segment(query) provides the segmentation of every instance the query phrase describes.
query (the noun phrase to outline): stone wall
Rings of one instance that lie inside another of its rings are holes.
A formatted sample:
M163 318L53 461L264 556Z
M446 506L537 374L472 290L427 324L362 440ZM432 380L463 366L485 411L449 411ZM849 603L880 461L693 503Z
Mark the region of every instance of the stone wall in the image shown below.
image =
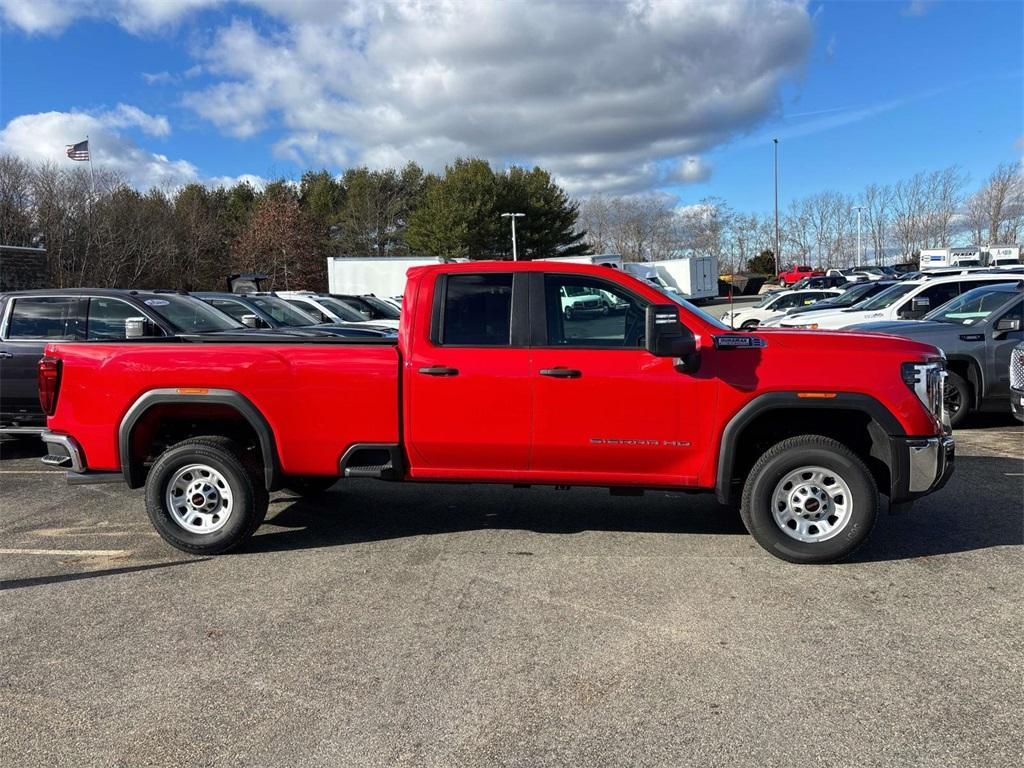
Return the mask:
M0 248L0 292L43 288L48 287L47 261L45 253L20 251L21 250Z

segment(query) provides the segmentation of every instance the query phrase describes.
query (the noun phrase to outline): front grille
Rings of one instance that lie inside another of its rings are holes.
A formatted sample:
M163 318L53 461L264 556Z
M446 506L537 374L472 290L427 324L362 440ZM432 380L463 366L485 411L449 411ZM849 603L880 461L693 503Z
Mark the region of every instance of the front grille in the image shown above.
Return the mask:
M1024 389L1024 347L1019 346L1011 352L1010 377L1011 388L1019 390Z

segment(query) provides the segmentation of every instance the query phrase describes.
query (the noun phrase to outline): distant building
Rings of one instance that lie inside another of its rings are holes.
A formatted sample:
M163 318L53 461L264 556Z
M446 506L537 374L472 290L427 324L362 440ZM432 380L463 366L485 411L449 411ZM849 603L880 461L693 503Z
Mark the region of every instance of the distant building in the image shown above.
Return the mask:
M49 286L48 271L45 248L7 245L0 244L0 292L44 288Z

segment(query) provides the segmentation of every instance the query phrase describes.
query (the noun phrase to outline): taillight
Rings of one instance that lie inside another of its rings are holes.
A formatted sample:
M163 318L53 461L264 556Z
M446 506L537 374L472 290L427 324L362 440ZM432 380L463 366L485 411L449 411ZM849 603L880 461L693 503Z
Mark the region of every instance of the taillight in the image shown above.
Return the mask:
M47 416L53 415L55 411L61 378L61 360L49 357L43 357L38 363L38 382L39 398L42 409Z

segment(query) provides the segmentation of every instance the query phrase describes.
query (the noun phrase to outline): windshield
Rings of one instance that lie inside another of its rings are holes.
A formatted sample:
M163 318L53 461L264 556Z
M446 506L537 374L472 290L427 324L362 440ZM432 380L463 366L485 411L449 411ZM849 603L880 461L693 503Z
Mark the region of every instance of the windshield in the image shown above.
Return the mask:
M752 306L756 308L761 308L765 306L770 302L777 298L779 294L779 291L774 291L763 294L759 301Z
M273 296L251 296L247 299L253 304L269 315L276 321L287 327L305 327L318 324L316 319L310 315L293 306L284 300Z
M172 294L161 294L150 298L143 299L143 303L171 325L179 333L202 333L233 330L244 328L244 325L196 298Z
M848 307L858 303L864 298L877 292L875 282L868 282L848 289L838 296L827 300L830 305L837 306Z
M986 318L993 312L1005 304L1014 294L994 286L986 286L971 290L952 300L925 315L923 319L941 322L955 323L968 326Z
M871 298L854 306L859 310L869 311L883 309L888 307L904 296L918 287L917 283L907 284L905 283L892 286Z
M379 318L389 319L400 320L400 311L393 305L388 302L372 296L361 297L363 301L375 308Z
M358 312L343 302L339 300L328 297L314 297L315 301L325 307L332 313L344 321L349 322L365 322L365 318Z

